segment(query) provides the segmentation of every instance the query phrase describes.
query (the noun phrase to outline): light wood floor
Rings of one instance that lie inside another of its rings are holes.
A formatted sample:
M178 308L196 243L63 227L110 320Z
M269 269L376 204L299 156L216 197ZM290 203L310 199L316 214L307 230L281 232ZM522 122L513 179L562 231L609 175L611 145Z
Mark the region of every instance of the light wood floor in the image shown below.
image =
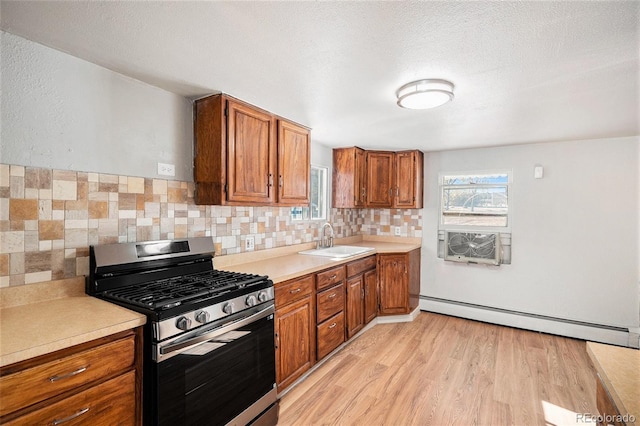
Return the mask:
M587 355L584 341L577 340L423 312L412 323L378 324L341 350L281 399L279 425L538 425L585 424L584 418L578 418L577 414L589 413L596 414L596 374Z

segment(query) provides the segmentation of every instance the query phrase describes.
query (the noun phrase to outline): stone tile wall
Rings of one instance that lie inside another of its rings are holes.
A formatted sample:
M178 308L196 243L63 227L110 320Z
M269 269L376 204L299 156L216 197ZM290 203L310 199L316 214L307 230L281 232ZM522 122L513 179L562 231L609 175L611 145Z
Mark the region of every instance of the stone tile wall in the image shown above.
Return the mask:
M193 202L194 184L189 182L37 168L0 164L0 286L12 286L89 274L89 245L205 236L213 237L217 256L242 252L247 235L254 235L255 250L259 250L315 241L322 223L291 221L289 207L253 207L197 206ZM337 238L363 234L374 235L394 235L391 226L402 226L402 236L421 236L421 210L382 210L332 209L331 220ZM256 223L258 233L250 234L251 223Z

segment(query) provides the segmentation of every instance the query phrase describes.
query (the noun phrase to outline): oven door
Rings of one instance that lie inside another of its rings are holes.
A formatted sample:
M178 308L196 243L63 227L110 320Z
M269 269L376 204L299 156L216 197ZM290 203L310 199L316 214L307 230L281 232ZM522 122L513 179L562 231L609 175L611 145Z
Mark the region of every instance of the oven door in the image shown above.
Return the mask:
M205 425L246 424L272 406L278 401L275 385L274 308L272 302L252 308L248 315L233 319L230 323L189 334L169 342L156 345L156 356L153 389L146 389L154 393L153 413L146 413L154 417L153 424L164 425Z

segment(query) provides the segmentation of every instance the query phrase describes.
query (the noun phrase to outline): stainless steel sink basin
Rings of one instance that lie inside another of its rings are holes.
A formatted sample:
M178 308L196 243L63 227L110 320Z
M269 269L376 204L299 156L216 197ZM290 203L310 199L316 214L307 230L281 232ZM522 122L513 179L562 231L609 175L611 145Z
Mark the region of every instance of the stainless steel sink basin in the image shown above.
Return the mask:
M300 254L311 255L335 258L347 258L353 256L376 250L374 248L368 247L353 246L341 245L337 245L337 246L326 248L315 249L298 252Z

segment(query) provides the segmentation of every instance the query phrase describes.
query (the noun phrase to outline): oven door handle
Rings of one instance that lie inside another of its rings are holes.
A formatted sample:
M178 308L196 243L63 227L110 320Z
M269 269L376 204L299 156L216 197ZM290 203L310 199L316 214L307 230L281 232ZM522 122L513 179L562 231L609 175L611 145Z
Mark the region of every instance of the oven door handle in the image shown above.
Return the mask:
M187 340L169 344L159 347L159 357L158 361L162 361L165 356L180 350L192 347L210 340L228 332L233 331L256 321L267 317L275 313L275 309L274 305L271 305L265 309L261 310L250 316L231 322L204 334L195 336Z

